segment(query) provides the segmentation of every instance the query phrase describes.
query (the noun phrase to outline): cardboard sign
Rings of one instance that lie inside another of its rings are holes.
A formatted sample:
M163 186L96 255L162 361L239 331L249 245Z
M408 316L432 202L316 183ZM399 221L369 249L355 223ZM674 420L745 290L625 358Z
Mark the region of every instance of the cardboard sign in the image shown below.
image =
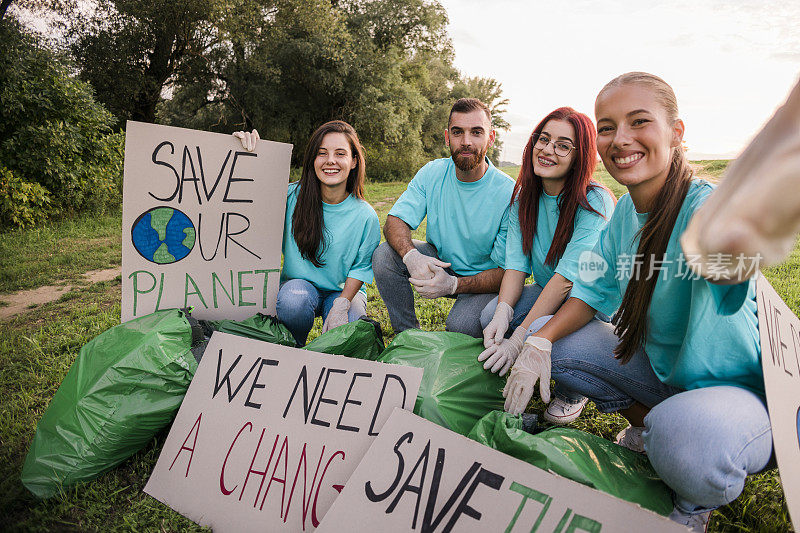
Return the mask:
M128 121L125 151L122 226L122 322L161 309L194 306L193 317L201 319L244 319L258 312L274 315L279 279L280 259L291 150L290 144L260 141L255 151L247 153L234 136Z
M320 525L319 532L363 531L424 532L452 531L467 532L576 532L645 531L649 533L668 532L686 532L685 528L655 513L540 469L445 429L406 411L396 409Z
M756 284L758 308L758 318L762 355L762 364L775 453L788 509L796 530L800 530L800 321L783 301L763 275L759 275Z
M312 531L324 515L395 407L412 408L421 382L422 369L316 353L216 332L212 337L144 491L196 522L219 531Z

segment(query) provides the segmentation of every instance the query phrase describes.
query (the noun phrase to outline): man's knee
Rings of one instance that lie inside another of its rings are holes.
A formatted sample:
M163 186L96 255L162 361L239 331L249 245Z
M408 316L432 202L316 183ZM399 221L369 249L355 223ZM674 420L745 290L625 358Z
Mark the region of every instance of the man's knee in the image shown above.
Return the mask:
M400 262L402 262L402 260L394 249L386 242L382 242L375 250L372 257L373 269L374 274L377 276L382 274L389 270Z
M485 306L481 312L480 319L480 324L482 329L486 328L493 318L496 309L498 304L498 298L500 297L495 297Z
M446 331L455 332L466 334L477 338L482 337L482 331L480 322L480 318L478 314L474 314L458 312L454 313L451 311L446 320Z

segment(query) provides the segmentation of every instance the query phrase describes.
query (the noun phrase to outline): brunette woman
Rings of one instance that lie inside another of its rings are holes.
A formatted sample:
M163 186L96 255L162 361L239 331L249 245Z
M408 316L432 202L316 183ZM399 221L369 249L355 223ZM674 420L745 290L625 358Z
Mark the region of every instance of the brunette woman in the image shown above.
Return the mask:
M300 180L289 184L286 208L282 254L281 284L277 298L277 317L290 330L299 346L304 345L316 315L323 317L323 332L366 315L366 294L363 284L373 282L372 255L380 241L379 220L374 210L364 199L365 163L362 146L354 129L344 121L330 121L319 127L313 134L306 148ZM253 149L258 138L257 130L251 133L235 132L245 148Z

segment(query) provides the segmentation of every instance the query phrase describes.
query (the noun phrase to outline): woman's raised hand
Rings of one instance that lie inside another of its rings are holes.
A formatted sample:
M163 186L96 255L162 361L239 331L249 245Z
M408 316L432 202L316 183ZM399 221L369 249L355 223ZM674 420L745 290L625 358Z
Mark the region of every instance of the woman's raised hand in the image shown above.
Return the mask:
M681 238L681 244L689 266L706 278L741 281L752 276L758 268L772 265L784 260L794 246L800 227L800 201L796 192L800 186L800 81L788 98L738 158L730 164L720 185L694 214Z
M234 132L233 136L240 139L242 145L245 150L252 152L255 148L257 143L260 139L258 132L254 129L252 132L240 131Z

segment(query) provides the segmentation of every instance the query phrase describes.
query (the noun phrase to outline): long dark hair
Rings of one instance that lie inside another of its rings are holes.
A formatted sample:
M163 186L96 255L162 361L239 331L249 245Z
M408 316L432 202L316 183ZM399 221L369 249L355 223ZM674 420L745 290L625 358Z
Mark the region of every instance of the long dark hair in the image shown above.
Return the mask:
M346 191L360 199L364 198L363 188L365 179L365 160L362 146L354 128L344 121L334 120L321 125L312 135L305 151L297 201L292 218L292 233L303 258L310 261L318 268L324 266L321 256L325 251L323 210L321 188L313 165L324 137L329 133L342 133L347 137L352 155L356 160L356 165L349 173L346 184Z
M648 332L648 311L659 275L648 275L654 271L651 266L654 260L663 260L669 239L691 183L693 172L687 161L682 146L672 148L673 152L667 177L653 202L647 221L639 231L640 240L637 252L642 260L638 261L629 281L616 318L615 331L620 341L614 352L616 358L620 359L623 364L627 363L644 343ZM630 72L615 78L601 90L600 94L611 88L629 84L641 85L653 91L666 112L668 120L672 123L678 119L678 107L674 91L665 81L654 75L641 72Z
M588 203L587 192L593 188L603 188L614 198L613 193L601 184L591 180L596 164L596 130L590 118L568 107L561 107L548 114L535 128L524 149L520 171L513 191L511 203L519 200L519 219L522 236L523 253L530 254L537 223L539 198L543 191L542 178L536 175L533 168L533 151L536 140L546 124L552 120L566 121L572 125L576 133L575 146L576 156L565 178L563 189L558 197L559 217L552 242L544 262L551 266L555 266L563 254L573 234L575 216L579 207L603 216Z

